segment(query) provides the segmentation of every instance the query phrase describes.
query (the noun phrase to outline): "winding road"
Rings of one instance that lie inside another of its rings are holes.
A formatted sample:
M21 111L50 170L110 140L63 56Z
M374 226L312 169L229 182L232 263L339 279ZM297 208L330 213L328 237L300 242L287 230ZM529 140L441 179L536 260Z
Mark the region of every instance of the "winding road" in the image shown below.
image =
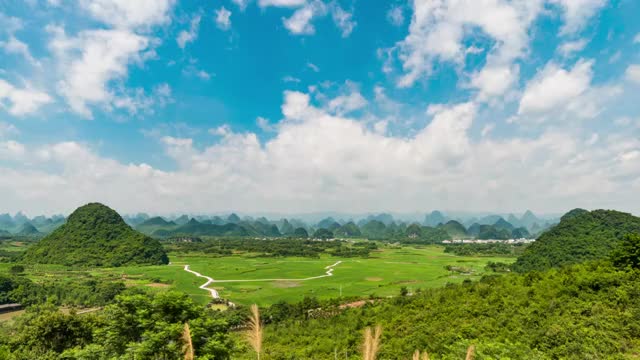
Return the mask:
M268 279L250 279L228 280L215 280L208 276L203 275L197 272L190 269L188 264L184 266L184 270L197 276L197 277L201 277L207 280L203 285L199 286L199 288L210 292L211 296L215 299L219 299L220 296L217 290L208 287L210 284L215 283L243 282L256 282L279 281L305 281L323 278L333 276L333 271L335 267L339 265L343 261L338 261L331 265L326 266L325 269L326 271L324 275L298 279L286 279L282 278Z
M195 275L198 277L206 278L207 282L200 286L199 287L199 288L210 292L211 296L215 299L219 299L220 297L218 291L214 289L208 288L208 285L214 282L215 281L211 277L205 276L195 271L189 269L189 265L185 265L184 270Z

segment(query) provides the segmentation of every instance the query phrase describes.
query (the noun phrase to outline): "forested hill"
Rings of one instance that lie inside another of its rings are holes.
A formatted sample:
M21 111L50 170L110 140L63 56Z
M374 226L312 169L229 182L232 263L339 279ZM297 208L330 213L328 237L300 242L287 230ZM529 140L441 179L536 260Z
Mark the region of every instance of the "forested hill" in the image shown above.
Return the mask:
M575 209L563 216L559 224L542 234L535 243L529 246L513 265L513 269L520 272L535 270L542 270L554 267L590 260L606 258L626 234L635 233L640 233L640 219L630 214L611 210L595 210L590 212L582 209Z
M118 213L106 206L98 203L91 203L79 208L70 215L67 222L52 233L27 250L23 256L23 261L34 263L47 263L88 266L119 266L131 264L168 264L168 258L160 243L156 240L134 230L125 223Z

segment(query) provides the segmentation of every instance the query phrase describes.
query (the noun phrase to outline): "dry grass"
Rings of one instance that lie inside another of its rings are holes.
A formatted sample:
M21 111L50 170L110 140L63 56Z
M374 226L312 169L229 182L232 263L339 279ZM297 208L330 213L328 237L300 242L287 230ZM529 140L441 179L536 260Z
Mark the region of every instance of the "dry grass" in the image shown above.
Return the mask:
M194 352L190 330L188 323L185 323L184 328L182 335L182 339L184 342L183 350L184 354L184 360L193 360L194 358Z
M364 335L363 350L363 360L375 360L377 356L379 350L380 340L382 329L380 325L377 325L374 331L369 327L365 329Z
M430 360L428 353L425 351L422 353L421 354L419 350L416 350L413 355L413 360Z
M256 353L257 355L257 359L259 360L262 348L262 337L263 333L258 306L254 303L251 307L251 315L249 319L249 329L246 334L247 340Z
M466 358L464 359L469 360L473 360L475 357L475 347L474 345L470 345L467 351Z

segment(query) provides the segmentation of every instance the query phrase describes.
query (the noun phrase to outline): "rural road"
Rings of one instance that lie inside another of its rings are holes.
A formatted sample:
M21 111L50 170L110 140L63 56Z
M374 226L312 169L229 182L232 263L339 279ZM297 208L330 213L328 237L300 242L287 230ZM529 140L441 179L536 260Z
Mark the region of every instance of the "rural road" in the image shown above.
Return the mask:
M325 269L326 271L324 275L299 279L255 279L233 280L215 280L208 276L203 275L198 272L194 271L190 269L188 264L184 266L184 270L197 276L198 277L202 277L208 281L199 287L199 288L210 292L212 298L216 299L220 298L218 291L207 287L212 283L237 282L254 282L277 281L304 281L317 279L327 277L333 276L333 269L343 261L338 261L331 265L326 266Z
M189 269L189 265L185 265L184 270L197 276L197 277L201 277L207 279L207 282L200 286L199 287L199 288L210 292L211 296L215 299L219 299L220 298L219 294L217 290L206 287L210 284L214 282L215 281L211 277L205 276L195 271Z

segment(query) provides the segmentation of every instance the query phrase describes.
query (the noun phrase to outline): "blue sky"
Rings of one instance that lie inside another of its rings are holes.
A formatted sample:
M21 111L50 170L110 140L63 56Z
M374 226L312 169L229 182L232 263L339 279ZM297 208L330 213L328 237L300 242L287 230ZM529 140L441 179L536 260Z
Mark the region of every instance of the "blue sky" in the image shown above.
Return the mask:
M640 213L640 108L637 101L640 88L640 2L629 0L428 0L400 1L326 0L222 0L218 1L130 0L34 0L0 2L0 181L1 211L63 212L89 201L102 201L122 211L174 212L265 211L288 213L336 210L341 212L454 210L563 212L574 207L613 208Z

